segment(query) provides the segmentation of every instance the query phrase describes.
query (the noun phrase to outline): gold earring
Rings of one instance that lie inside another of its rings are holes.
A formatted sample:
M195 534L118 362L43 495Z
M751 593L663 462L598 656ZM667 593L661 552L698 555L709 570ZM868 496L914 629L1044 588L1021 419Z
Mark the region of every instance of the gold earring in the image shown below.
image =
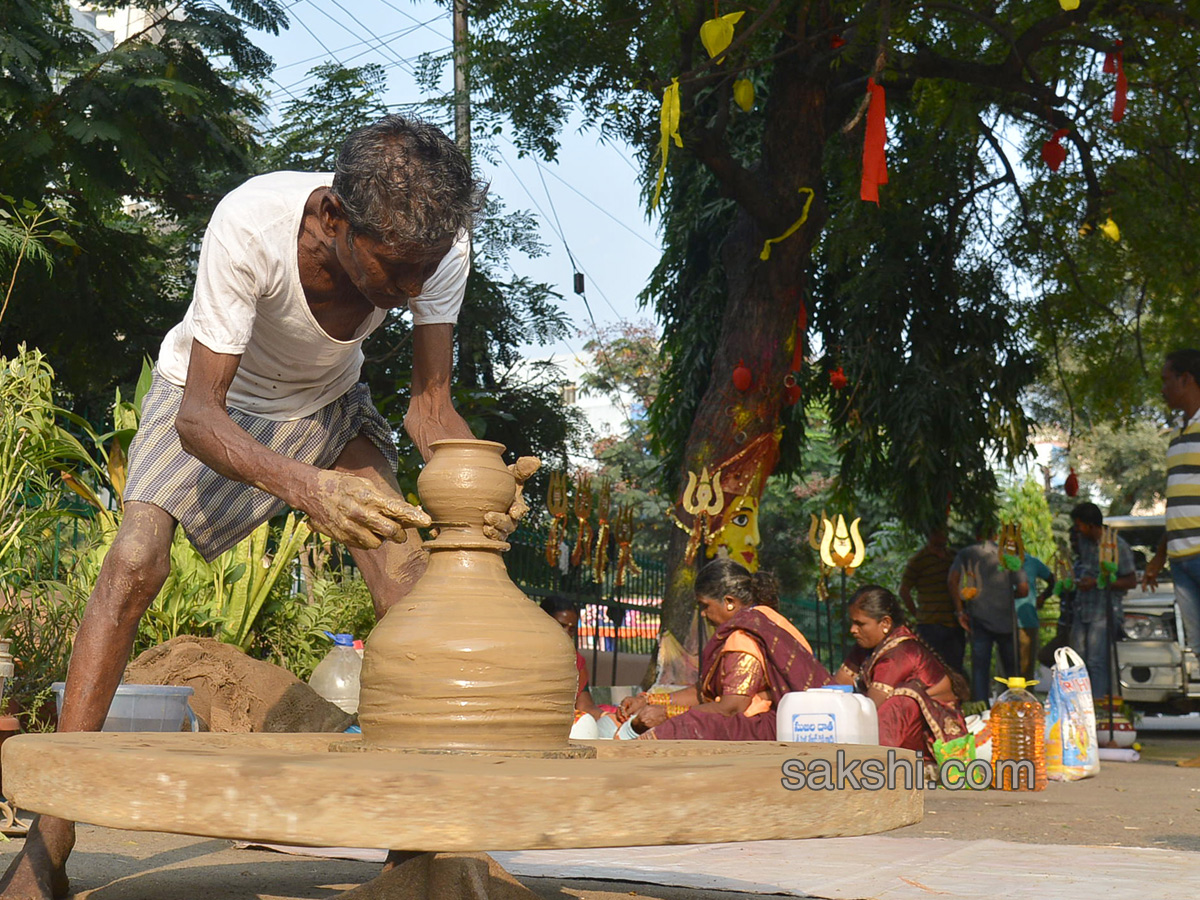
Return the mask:
M734 604L731 602L727 602L726 607L728 611L733 611L735 607L734 608Z

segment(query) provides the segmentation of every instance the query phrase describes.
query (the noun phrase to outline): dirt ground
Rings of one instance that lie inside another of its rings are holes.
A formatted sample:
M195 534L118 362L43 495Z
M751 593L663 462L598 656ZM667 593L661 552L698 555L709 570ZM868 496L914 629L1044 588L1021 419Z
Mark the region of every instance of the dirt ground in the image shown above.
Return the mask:
M891 833L898 837L924 837L963 840L999 839L1017 842L1165 848L1200 853L1200 768L1177 767L1176 761L1200 756L1200 733L1145 736L1142 762L1126 764L1104 763L1099 777L1071 784L1052 783L1044 793L1032 794L931 790L925 793L925 821ZM297 857L252 850L234 850L228 841L81 826L70 873L77 897L92 900L157 900L170 897L185 900L326 900L375 876L380 866L370 863ZM631 897L671 900L746 900L763 896L721 891L698 891L638 883L523 878L523 882L545 900L612 900ZM0 857L17 853L22 843L19 839L0 845Z

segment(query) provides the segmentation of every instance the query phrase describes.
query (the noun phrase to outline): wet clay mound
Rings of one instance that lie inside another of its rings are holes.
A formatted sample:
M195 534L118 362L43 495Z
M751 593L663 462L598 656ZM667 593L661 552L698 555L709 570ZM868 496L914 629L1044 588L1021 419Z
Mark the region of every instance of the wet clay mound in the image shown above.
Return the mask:
M140 654L126 669L125 682L139 684L190 686L195 691L190 704L206 730L216 732L255 732L288 733L343 732L353 718L321 697L306 684L281 667L249 657L236 647L208 638L180 636Z

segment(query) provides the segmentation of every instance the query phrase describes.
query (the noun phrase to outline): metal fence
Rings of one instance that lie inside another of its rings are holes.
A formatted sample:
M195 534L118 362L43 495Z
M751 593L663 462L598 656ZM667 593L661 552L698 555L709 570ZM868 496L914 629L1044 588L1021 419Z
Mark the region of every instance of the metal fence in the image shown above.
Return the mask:
M824 602L814 597L783 597L780 602L780 611L808 640L817 659L833 674L854 644L848 636L842 615L841 600L835 595Z
M598 581L594 567L587 565L551 565L546 558L547 531L522 526L508 539L512 549L505 555L510 576L535 602L552 595L564 597L580 610L579 648L586 658L591 650L593 673L600 652L613 653L612 668L615 674L619 654L652 654L656 652L661 624L661 609L666 583L665 564L636 554L637 573L627 570L621 586L617 587L617 553L614 545Z

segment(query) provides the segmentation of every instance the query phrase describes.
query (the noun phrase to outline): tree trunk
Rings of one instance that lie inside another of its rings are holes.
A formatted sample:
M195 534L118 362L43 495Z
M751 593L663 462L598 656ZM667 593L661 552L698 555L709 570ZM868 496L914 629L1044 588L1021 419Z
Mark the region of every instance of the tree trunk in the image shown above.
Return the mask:
M697 408L687 442L680 484L687 485L688 472L712 471L752 441L778 428L787 398L785 379L792 365L793 340L801 299L805 294L805 272L824 211L822 164L827 129L825 88L804 71L800 54L794 54L778 63L773 76L760 164L753 175L761 191L772 200L767 210L756 209L753 217L744 203L722 248L728 296L708 386ZM683 643L694 626L695 599L692 591L696 573L705 560L703 546L690 566L684 560L689 535L676 528L667 553L668 578L663 615L663 626ZM779 236L800 217L805 198L798 189L807 187L815 191L807 223L785 240L772 245L769 260L759 259L765 239ZM731 376L740 359L751 371L754 383L744 394L734 386ZM754 483L752 494L760 497L769 469ZM679 505L676 510L686 524L692 521Z

